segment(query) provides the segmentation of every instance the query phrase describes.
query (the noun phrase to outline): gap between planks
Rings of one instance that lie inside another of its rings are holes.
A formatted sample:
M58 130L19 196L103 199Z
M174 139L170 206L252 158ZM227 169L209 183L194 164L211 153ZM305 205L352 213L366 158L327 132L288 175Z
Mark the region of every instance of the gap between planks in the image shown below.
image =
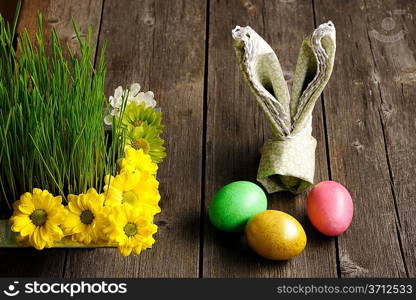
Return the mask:
M204 71L204 75L203 108L203 114L202 149L202 153L201 157L202 161L201 176L201 182L200 217L200 227L199 260L198 277L203 279L203 266L204 244L204 236L205 230L204 230L206 218L205 211L205 194L206 189L205 185L206 175L207 150L206 150L208 123L207 112L208 114L208 92L209 48L209 33L210 11L210 0L206 0L205 19L205 54Z

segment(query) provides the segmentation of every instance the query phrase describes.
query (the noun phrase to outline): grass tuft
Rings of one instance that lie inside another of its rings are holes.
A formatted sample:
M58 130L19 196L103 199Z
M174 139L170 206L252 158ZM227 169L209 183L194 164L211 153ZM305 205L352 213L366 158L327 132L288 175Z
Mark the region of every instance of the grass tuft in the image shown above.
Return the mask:
M53 194L65 196L69 193L81 193L92 187L102 190L104 174L114 174L115 161L124 144L115 137L115 127L108 135L105 130L103 109L107 110L104 92L105 70L104 50L102 50L95 69L93 65L94 48L91 44L92 31L90 27L86 40L82 39L75 23L74 28L79 44L79 51L77 55L67 48L68 58L63 56L63 48L59 41L56 31L52 30L50 38L50 47L46 47L41 15L39 15L38 28L34 42L30 38L26 30L17 40L17 50L12 47L16 22L10 27L0 15L0 197L10 209L13 201L19 198L22 193L30 191L35 187L49 190Z

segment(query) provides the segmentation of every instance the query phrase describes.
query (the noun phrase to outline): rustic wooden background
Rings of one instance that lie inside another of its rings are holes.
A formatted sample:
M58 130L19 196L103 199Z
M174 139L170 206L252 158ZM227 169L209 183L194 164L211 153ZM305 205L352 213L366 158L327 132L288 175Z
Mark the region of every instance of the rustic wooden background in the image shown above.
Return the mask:
M163 212L155 220L160 227L155 247L139 256L122 257L113 249L79 250L62 250L0 249L0 276L85 277L416 277L416 183L415 178L416 156L416 52L416 1L383 0L231 0L142 0L31 0L24 3L18 29L34 32L36 27L36 11L43 12L46 29L56 27L63 41L75 48L75 38L70 22L72 16L86 35L87 25L92 24L97 49L107 42L107 94L111 95L115 87L137 81L154 92L164 113L168 159L161 165L160 174ZM305 193L297 197L282 193L269 196L269 207L290 213L302 223L308 235L308 246L300 256L286 262L275 262L263 260L248 249L240 235L223 234L213 229L207 220L206 210L212 195L222 186L234 180L254 180L259 159L259 149L268 135L267 125L253 98L243 83L231 46L231 29L236 25L250 25L269 42L278 54L290 83L301 42L317 25L331 19L337 28L337 53L333 75L314 111L314 135L318 141L316 164L316 181L331 179L341 182L350 190L355 204L355 215L350 229L338 238L326 238L312 228L305 215Z

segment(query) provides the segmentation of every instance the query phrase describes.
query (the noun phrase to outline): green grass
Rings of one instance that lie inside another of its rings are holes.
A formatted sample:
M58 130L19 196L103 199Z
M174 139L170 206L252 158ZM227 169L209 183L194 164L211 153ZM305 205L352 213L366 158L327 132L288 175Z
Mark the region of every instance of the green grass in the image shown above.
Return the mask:
M37 187L48 190L57 196L85 192L90 186L101 190L105 173L114 173L115 161L119 153L123 148L122 142L114 138L116 129L107 134L105 130L103 109L105 104L104 86L106 69L103 49L94 69L93 60L95 47L91 45L91 27L86 40L81 39L75 23L74 28L77 35L80 49L77 55L67 48L68 57L63 56L63 47L60 43L56 32L52 30L49 43L50 47L45 47L45 38L40 15L38 30L33 42L26 31L17 39L17 49L12 48L16 22L10 27L0 15L0 197L10 209L13 201L19 198L21 194Z

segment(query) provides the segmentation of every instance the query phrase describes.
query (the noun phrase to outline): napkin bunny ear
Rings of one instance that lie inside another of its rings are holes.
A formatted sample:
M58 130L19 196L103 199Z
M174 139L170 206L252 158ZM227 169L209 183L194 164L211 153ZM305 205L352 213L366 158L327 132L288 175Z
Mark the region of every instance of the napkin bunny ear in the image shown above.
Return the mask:
M292 130L292 135L295 135L305 128L307 122L310 121L311 115L316 102L327 83L331 75L334 63L335 53L335 28L332 22L328 22L319 26L314 32L303 41L298 58L292 88L290 107Z
M248 26L244 27L237 26L232 32L232 35L234 40L233 45L242 73L253 94L257 95L256 99L269 121L276 137L282 137L290 135L291 130L290 111L290 99L289 92L278 58L273 50L255 31Z
M249 26L245 27L236 26L232 33L234 47L240 68L246 81L260 106L270 122L276 138L296 135L306 127L315 104L330 77L333 68L335 53L335 30L332 21L319 26L312 34L303 41L298 58L293 83L291 96L290 96L280 63L273 49Z

